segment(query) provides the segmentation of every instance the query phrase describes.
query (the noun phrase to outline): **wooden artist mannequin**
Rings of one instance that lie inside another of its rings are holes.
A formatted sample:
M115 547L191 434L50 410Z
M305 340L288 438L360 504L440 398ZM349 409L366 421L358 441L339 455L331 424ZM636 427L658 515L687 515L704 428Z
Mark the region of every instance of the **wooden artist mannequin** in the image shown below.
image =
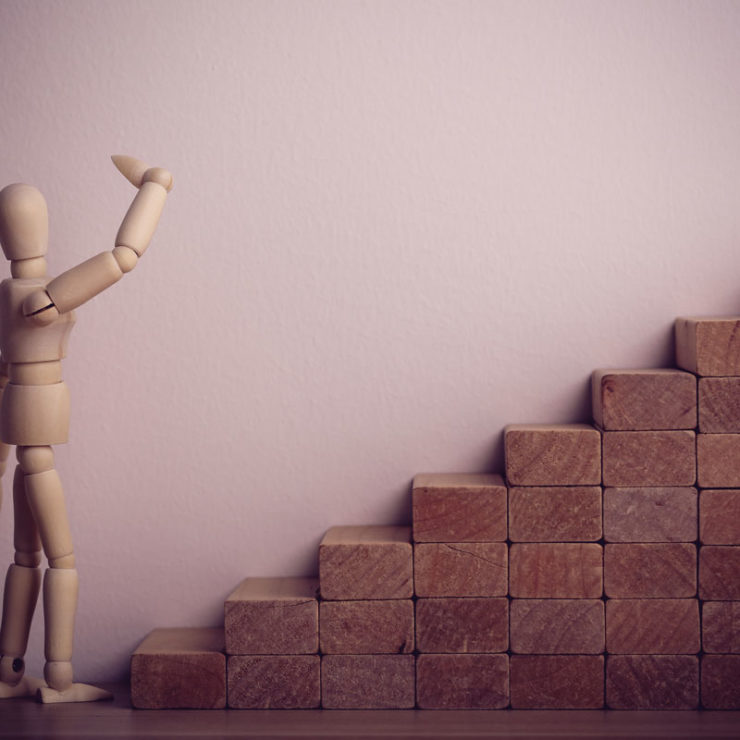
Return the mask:
M61 374L61 362L74 321L73 310L119 280L135 266L149 244L173 181L169 171L149 167L132 157L112 157L119 170L139 189L118 231L114 250L102 253L50 280L46 273L48 222L45 199L36 188L23 184L9 185L0 192L0 244L11 265L11 278L0 283L0 441L0 475L4 469L11 444L17 445L17 465L13 483L15 559L6 576L0 637L0 698L38 693L43 702L92 701L109 697L108 692L86 684L74 683L71 663L78 584L73 547L60 478L55 469L52 446L67 442L69 421L69 394ZM40 567L42 549L49 562L43 579L45 630L45 681L24 676L24 659L31 623L42 581Z

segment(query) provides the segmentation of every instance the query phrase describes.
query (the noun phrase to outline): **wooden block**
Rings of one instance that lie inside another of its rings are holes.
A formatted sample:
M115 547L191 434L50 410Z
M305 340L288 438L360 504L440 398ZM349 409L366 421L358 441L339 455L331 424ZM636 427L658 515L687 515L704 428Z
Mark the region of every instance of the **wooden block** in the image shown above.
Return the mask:
M640 487L693 486L696 480L696 434L692 431L683 430L679 431L667 431L603 432L603 475L604 485L610 487Z
M519 425L510 425L505 428L505 459L507 480L510 485L523 486L599 485L601 481L601 442L600 433L594 427L584 424L556 425Z
M602 546L594 543L524 543L512 545L510 549L510 596L518 598L599 598L602 594Z
M740 376L740 319L729 317L724 318L678 318L675 325L676 359L678 367L701 376Z
M704 600L740 600L740 546L701 546L699 556L699 597Z
M697 475L699 487L707 488L735 488L740 487L740 434L697 434Z
M695 429L697 422L697 380L693 374L672 369L636 370L601 370L594 371L592 378L592 404L594 421L601 429L630 431L645 430L670 430Z
M564 486L562 487L512 487L509 492L509 539L514 542L549 542L592 541L600 539L602 535L602 502L601 487Z
M701 661L701 692L702 704L705 709L730 710L740 709L740 655L704 655Z
M409 527L395 526L348 526L330 528L319 545L319 569L321 598L329 600L394 599L409 599L413 593L413 561Z
M734 377L724 377L722 378L700 378L698 382L698 423L699 431L705 433L740 433L740 378Z
M507 537L507 492L503 479L498 475L470 474L427 474L416 476L413 483L412 496L413 537L415 542L487 542L504 541Z
M228 707L236 709L314 709L320 707L320 657L316 655L240 656L228 657Z
M634 655L614 656L610 655L607 662L606 677L606 700L609 708L631 710L667 710L696 709L698 705L699 683L699 662L697 656L681 655Z
M510 639L512 652L523 654L595 654L604 652L604 603L599 599L513 599L510 604Z
M606 651L615 654L697 654L701 648L699 610L698 599L609 599L606 604Z
M320 649L323 654L358 654L411 653L414 649L414 605L412 600L323 601L320 605Z
M597 709L604 706L604 658L600 655L571 656L559 655L511 655L510 660L510 675L511 705L512 709Z
M604 591L608 598L690 598L696 596L696 546L688 543L660 543L656 544L606 544L604 556Z
M657 488L605 488L603 514L604 520L604 537L607 542L695 542L697 535L697 511L698 497L696 489L692 487L659 487Z
M508 592L508 546L503 542L491 543L422 543L414 546L414 571L415 595L422 597L450 597L479 596L484 597L505 596Z
M740 653L740 601L705 601L702 606L702 646L705 653Z
M422 709L503 709L509 704L509 656L504 654L460 655L431 655L427 654L418 656L416 669L417 673L417 706Z
M700 539L703 544L716 545L740 545L740 489L713 490L709 489L702 491L699 497L699 527Z
M416 601L416 628L417 650L422 653L493 653L506 651L509 644L508 600L504 598L437 598L431 599L421 598Z
M415 703L415 659L413 655L330 655L322 657L322 706L326 709L400 709L413 708Z
M169 628L153 630L131 655L131 700L133 707L141 709L220 709L226 707L226 658L224 654L224 631L220 628Z
M225 629L227 654L277 655L282 654L310 654L318 652L318 621L317 580L310 578L247 578L230 594L225 603Z

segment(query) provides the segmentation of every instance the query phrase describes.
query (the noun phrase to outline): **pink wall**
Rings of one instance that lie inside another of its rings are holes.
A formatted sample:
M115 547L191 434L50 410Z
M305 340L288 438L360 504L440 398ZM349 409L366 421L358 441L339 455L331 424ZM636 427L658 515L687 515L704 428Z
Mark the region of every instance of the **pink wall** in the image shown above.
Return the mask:
M714 1L523 2L519 0L327 2L161 0L157 2L1 0L0 5L0 184L21 180L40 186L50 203L52 271L62 270L110 246L133 191L108 162L109 153L131 153L172 169L176 184L154 243L135 273L81 310L65 371L74 401L71 442L57 453L71 511L82 583L76 662L81 681L124 677L130 651L153 626L219 623L223 599L243 576L312 573L318 540L331 524L403 522L410 479L421 471L481 471L500 467L501 429L508 422L581 420L587 416L587 377L596 366L658 366L670 361L672 320L679 314L740 312L740 3ZM12 556L11 509L8 495L0 520L0 554ZM32 671L41 670L41 614L28 658Z

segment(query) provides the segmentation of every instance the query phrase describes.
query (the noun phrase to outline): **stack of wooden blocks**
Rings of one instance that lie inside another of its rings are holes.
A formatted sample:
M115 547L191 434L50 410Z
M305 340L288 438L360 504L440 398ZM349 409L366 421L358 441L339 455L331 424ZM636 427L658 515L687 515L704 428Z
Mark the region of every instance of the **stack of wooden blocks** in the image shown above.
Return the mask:
M154 630L132 656L132 700L136 707L266 708L577 709L740 709L740 319L677 319L677 370L597 370L593 376L593 425L512 425L505 429L506 475L417 475L412 489L412 526L333 527L319 547L319 578L246 579L225 602L224 629Z

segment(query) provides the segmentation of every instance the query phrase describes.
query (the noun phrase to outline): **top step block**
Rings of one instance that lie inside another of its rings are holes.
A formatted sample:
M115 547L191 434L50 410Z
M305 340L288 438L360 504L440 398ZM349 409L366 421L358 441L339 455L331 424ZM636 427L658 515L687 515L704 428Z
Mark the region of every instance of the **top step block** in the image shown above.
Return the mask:
M515 486L568 486L599 485L601 481L601 433L592 426L585 424L546 425L542 424L516 424L505 427L505 458L507 482Z
M740 377L740 317L726 317L724 318L678 318L675 324L676 362L679 367L701 376L722 377Z
M697 422L697 382L694 374L673 369L620 370L597 369L592 375L592 409L595 423L604 430L633 431L674 430L695 429Z

